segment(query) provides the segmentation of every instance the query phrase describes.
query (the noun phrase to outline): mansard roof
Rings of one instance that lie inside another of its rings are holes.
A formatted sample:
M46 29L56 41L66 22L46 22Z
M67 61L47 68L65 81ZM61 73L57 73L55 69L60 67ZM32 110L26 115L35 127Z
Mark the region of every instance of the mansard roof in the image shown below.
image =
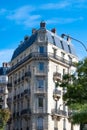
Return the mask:
M54 29L52 33L52 31L48 31L45 26L45 22L41 22L40 25L40 29L36 30L34 28L34 33L32 33L32 34L30 37L26 37L24 41L16 48L14 52L11 60L15 59L15 58L29 47L36 41L38 36L38 32L45 30L46 33L45 33L48 44L49 43L53 44L59 48L64 50L66 52L71 54L76 55L75 51L75 47L74 49L73 44L68 42L59 36L54 32L56 30Z

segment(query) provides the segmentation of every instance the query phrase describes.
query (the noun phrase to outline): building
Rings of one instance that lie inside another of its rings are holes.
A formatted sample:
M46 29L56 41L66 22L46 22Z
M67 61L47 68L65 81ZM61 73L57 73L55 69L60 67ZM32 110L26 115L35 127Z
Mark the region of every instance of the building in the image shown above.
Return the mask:
M71 43L70 39L65 40L61 37L56 34L56 30L54 28L50 31L46 29L46 25L44 21L40 23L40 27L38 30L34 29L32 31L32 35L30 36L26 36L24 37L24 41L21 41L20 44L15 50L12 56L11 63L10 61L10 66L11 66L8 73L8 92L9 90L8 99L8 105L12 113L11 119L7 126L7 130L71 130L71 124L68 119L69 115L68 113L68 109L64 104L64 103L62 99L63 92L66 90L62 90L60 87L56 88L55 87L55 80L59 81L62 79L62 75L65 73L71 73L75 72L75 68L73 64L73 62L78 61L78 59L75 53L75 51L72 44ZM79 130L79 126L74 126L74 130Z
M3 63L3 65L4 66L0 67L0 109L3 109L8 107L7 104L8 91L7 88L8 79L7 74L8 64L7 63Z

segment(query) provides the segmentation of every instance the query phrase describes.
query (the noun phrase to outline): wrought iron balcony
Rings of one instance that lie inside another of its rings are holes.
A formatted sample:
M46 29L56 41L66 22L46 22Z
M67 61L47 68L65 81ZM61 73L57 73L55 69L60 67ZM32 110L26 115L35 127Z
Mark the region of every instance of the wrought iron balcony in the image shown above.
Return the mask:
M52 117L56 116L60 118L62 118L67 117L68 119L68 112L67 112L63 110L57 110L59 109L56 110L54 109L50 112L52 113Z
M23 109L21 112L21 117L22 115L25 119L26 118L30 117L31 113L31 109L27 108L28 109Z
M28 77L26 76L31 77L31 71L27 71L29 72L25 72L25 77Z
M48 52L44 53L34 52L32 53L31 53L22 60L15 65L10 68L9 67L8 73L14 70L19 66L21 65L26 61L32 58L35 59L39 59L37 58L41 59L40 58L46 59L50 58L55 59L59 61L63 64L72 65L74 65L72 61L71 64L68 60L64 59L61 57L57 55L54 57L54 53L46 53Z
M45 94L46 92L45 88L43 87L37 87L36 89L35 87L34 93L39 95L40 94Z
M47 70L46 69L39 71L41 70L35 69L34 75L37 76L46 76L47 72Z

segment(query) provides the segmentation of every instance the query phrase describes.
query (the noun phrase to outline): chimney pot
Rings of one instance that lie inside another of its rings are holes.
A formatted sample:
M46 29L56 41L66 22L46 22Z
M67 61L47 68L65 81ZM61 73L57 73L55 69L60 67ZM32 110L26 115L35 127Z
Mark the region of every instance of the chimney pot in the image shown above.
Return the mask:
M40 24L41 25L39 26L44 28L46 24L43 20Z
M56 29L54 27L51 31L51 32L56 33Z

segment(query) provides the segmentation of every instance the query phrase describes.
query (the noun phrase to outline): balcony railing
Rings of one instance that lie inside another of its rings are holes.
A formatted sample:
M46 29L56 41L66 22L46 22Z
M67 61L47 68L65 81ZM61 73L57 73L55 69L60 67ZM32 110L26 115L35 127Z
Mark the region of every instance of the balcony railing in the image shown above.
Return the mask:
M35 87L34 93L37 94L42 94L46 93L46 91L44 87L39 88L41 87L37 87L36 89Z
M51 111L52 115L55 115L59 117L68 117L68 112L67 112L63 110L56 110L54 109Z
M38 60L38 56L40 58L46 58L44 59L52 58L57 60L63 63L64 64L70 65L74 65L73 62L69 62L69 61L57 55L56 54L55 58L53 53L44 53L34 52L32 53L31 53L22 60L15 65L10 68L9 67L8 73L12 71L17 68L17 67L21 65L26 61L32 58L37 58Z
M31 109L29 108L30 109L26 108L28 109L23 109L21 112L21 116L28 117L31 115Z
M26 76L31 77L31 71L27 71L29 72L25 72L25 77L28 77Z

